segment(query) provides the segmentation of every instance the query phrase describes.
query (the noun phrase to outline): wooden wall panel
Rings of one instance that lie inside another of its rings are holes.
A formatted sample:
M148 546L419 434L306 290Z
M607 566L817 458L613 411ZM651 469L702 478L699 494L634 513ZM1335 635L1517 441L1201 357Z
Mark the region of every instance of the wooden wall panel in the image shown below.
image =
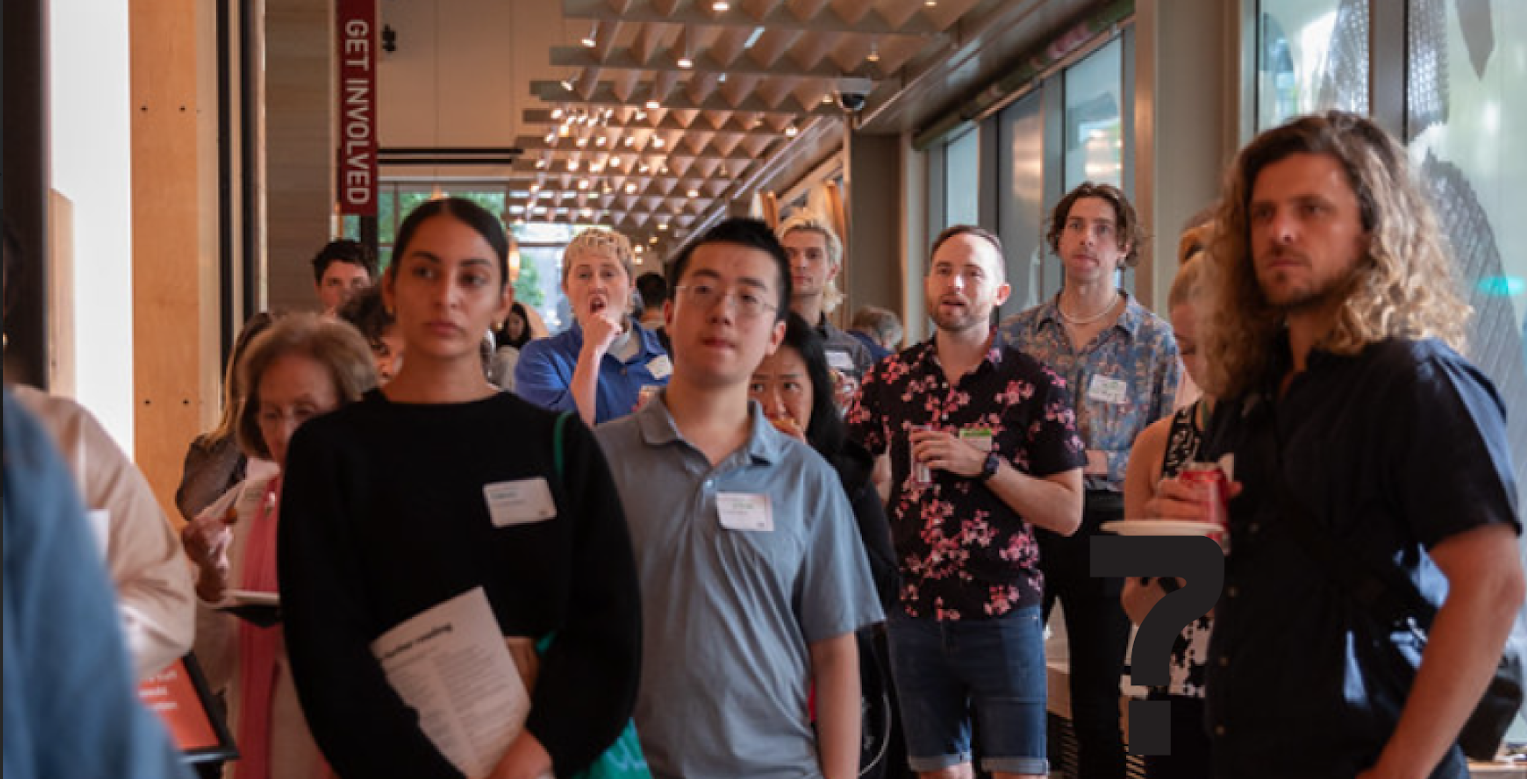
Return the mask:
M217 327L215 300L204 297L202 274L213 266L215 226L208 219L215 190L206 186L199 170L202 144L216 142L203 136L200 111L215 111L215 103L200 93L199 71L213 64L203 61L198 36L205 34L206 15L215 9L197 0L130 0L132 136L134 382L136 460L170 517L176 515L173 499L187 445L199 433L205 378L218 372L216 352L208 353L204 333Z
M309 260L330 238L334 199L334 139L332 129L332 3L313 0L266 0L265 105L267 212L267 288L270 309L318 309Z

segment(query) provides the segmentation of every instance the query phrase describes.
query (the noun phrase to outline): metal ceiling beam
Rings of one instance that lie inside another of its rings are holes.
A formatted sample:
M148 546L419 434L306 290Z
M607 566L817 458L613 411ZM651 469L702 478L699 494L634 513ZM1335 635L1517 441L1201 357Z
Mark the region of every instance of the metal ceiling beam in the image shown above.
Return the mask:
M613 48L608 57L601 59L590 49L575 47L553 47L551 51L552 66L612 70L632 70L727 75L754 75L770 77L786 77L831 79L852 77L881 80L886 76L876 68L861 68L848 72L841 70L827 57L811 69L799 67L788 57L782 57L774 66L757 65L750 57L742 56L730 65L720 65L704 51L692 52L693 68L678 67L676 53L670 49L658 49L644 62L632 48Z
M677 158L696 160L739 161L754 161L758 155L750 154L739 147L730 153L721 154L709 148L697 154L682 144L675 146L665 144L664 148L654 148L649 145L640 149L632 148L589 145L581 147L576 146L573 139L559 139L558 144L548 144L543 137L522 136L516 143L530 153L544 151L565 154L581 153L587 155L605 153L623 156ZM786 136L779 134L781 140Z
M779 137L782 133L773 129L760 118L744 118L733 115L728 116L719 127L712 127L708 118L697 117L687 125L681 122L670 112L655 125L646 120L635 120L628 122L611 121L599 124L599 128L624 131L639 130L712 132L719 134L741 134L749 136ZM522 114L523 124L561 126L562 119L553 117L550 109L525 109Z
M841 110L832 105L818 104L808 108L771 107L755 95L751 95L735 106L715 93L698 103L690 99L684 90L676 88L660 101L663 108L673 110L733 111L794 116L812 115L823 116L841 116ZM643 107L651 90L651 82L641 82L632 92L631 99L623 100L616 95L611 82L602 82L587 97L568 91L557 81L531 81L531 94L547 103L610 105Z
M565 18L670 24L688 24L723 27L761 27L772 30L796 30L809 32L855 34L882 36L931 37L943 34L925 14L916 14L902 25L894 28L875 13L865 14L864 18L852 24L842 21L835 13L828 11L803 20L791 13L784 4L777 5L761 18L756 18L736 8L723 12L712 11L708 2L681 0L672 14L664 13L649 0L633 0L625 11L615 11L606 0L562 0Z

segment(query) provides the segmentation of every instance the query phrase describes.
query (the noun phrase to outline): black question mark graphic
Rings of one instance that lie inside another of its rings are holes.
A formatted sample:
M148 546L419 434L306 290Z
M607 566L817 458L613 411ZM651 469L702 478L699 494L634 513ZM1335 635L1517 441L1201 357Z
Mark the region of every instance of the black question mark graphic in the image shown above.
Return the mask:
M1185 577L1187 586L1166 595L1142 620L1133 645L1131 677L1136 684L1159 686L1169 683L1169 657L1175 638L1187 624L1208 612L1218 601L1224 580L1224 556L1219 542L1204 536L1095 536L1090 543L1090 572L1092 576ZM1129 752L1138 755L1170 755L1170 704L1166 701L1133 701L1129 701Z

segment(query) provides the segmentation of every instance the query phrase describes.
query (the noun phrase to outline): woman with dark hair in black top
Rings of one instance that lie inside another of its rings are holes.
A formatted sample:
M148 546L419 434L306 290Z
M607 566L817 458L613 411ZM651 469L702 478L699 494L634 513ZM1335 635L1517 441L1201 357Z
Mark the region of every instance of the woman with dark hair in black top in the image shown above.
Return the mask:
M833 404L833 389L822 338L796 314L788 316L785 337L775 354L767 356L754 372L749 393L762 404L765 415L780 430L808 443L836 469L853 507L879 598L887 609L895 601L898 575L884 506L871 480L874 460L867 450L848 439L846 429Z
M312 734L337 774L346 778L462 776L423 732L418 715L391 687L370 645L384 633L434 606L480 588L524 676L538 663L529 686L531 706L525 725L490 774L496 779L576 775L608 749L630 720L640 669L639 587L621 505L602 453L586 426L524 402L486 382L479 353L481 336L508 314L507 240L497 219L468 200L441 199L417 208L401 226L391 267L382 281L385 304L394 317L408 358L393 380L358 403L305 424L292 441L279 533L279 580L293 675ZM538 662L529 646L554 635Z
M837 471L854 513L878 597L887 612L896 602L899 577L884 505L872 481L874 458L861 446L848 439L846 429L834 404L834 393L822 337L797 314L787 316L785 337L774 354L767 356L753 373L749 394L762 405L765 415L778 429L809 444ZM861 753L861 779L886 776L887 766L903 766L905 761L884 751L902 741L891 729L895 708L891 704L888 673L884 673L885 646L874 626L859 632L861 690L866 706L863 723L864 747Z

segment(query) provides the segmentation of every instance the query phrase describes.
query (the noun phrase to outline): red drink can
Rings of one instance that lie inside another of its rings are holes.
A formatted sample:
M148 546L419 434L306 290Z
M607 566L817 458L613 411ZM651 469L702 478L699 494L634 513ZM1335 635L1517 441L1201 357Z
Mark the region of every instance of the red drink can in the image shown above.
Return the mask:
M1178 476L1183 482L1203 485L1207 495L1208 512L1207 521L1218 526L1222 529L1215 534L1228 552L1229 536L1228 503L1229 499L1228 479L1218 464L1196 462L1184 465Z

